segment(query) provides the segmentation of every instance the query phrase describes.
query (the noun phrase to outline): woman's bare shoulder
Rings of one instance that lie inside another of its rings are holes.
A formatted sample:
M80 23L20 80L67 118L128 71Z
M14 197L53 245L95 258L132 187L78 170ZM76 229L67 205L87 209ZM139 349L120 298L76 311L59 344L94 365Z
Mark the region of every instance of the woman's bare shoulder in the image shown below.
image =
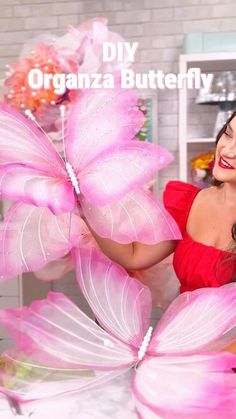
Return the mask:
M210 186L212 187L205 188L201 190L200 191L197 195L194 201L193 206L193 213L195 209L201 213L205 213L203 212L208 211L214 207L217 202L218 198L217 191L218 193L217 187L215 186Z
M201 189L201 190L198 194L199 199L211 199L216 197L218 192L218 188L216 186L212 186L210 187Z

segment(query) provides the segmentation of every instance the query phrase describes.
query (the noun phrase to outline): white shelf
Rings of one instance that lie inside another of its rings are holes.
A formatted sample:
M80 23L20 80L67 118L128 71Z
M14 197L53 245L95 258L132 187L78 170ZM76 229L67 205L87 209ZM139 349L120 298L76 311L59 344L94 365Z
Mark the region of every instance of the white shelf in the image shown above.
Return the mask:
M192 144L201 144L214 143L216 138L190 138L190 134L188 131L188 90L185 82L183 88L179 89L179 125L178 129L179 147L179 179L186 182L188 177L188 146ZM228 52L224 53L219 53L183 54L179 55L179 74L186 74L189 68L197 65L202 71L207 72L227 70L235 68L236 53Z
M192 63L212 61L221 61L232 60L236 60L236 54L235 52L219 53L221 52L217 53L205 53L185 54L180 54L179 59L180 62L185 63Z
M187 141L188 144L203 143L213 143L215 142L215 138L211 137L213 138L188 138Z

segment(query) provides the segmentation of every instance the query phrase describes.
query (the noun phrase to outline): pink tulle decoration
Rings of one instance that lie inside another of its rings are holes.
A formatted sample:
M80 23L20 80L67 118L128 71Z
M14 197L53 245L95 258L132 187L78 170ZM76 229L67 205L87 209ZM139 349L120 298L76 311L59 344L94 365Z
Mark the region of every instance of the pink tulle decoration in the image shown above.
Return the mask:
M138 241L150 244L164 240L182 239L178 226L162 205L158 203L144 186L154 180L157 172L166 166L173 159L171 154L162 147L146 142L141 142L133 138L143 124L143 114L137 108L137 95L135 91L121 88L118 76L115 88L96 91L89 89L81 92L69 115L65 140L65 163L48 138L34 123L6 105L0 104L0 190L1 198L19 202L51 211L55 216L54 223L59 215L68 213L68 230L70 218L69 214L78 213L78 201L91 226L99 235L123 243ZM17 211L17 216L14 207L9 216L11 224L16 223L19 229L20 242L7 239L9 226L8 218L3 222L0 246L0 254L14 254L14 258L0 266L0 278L5 279L11 275L27 271L31 268L40 269L48 263L66 254L66 249L59 253L55 250L50 236L44 235L42 241L49 250L50 258L45 258L43 252L38 252L38 241L31 243L31 253L38 254L37 262L28 265L25 261L28 256L19 244L25 236L24 226L33 210L29 209L29 214ZM37 217L40 212L35 209L35 222L37 226L41 221ZM109 114L109 118L104 117Z
M140 188L130 192L116 203L112 203L101 207L94 207L82 197L81 204L84 213L91 227L101 236L109 237L114 240L123 243L127 243L135 241L151 244L166 240L178 240L182 238L175 221L165 209L163 205L156 200L152 194ZM119 235L116 234L119 230Z
M9 278L14 277L23 272L37 271L49 263L68 254L73 247L78 245L86 229L84 222L79 216L71 213L66 213L56 216L47 208L43 208L19 202L12 205L8 211L4 220L0 225L0 281Z
M88 75L96 73L104 74L108 72L114 73L121 68L130 66L126 52L124 55L122 64L116 59L109 63L105 63L103 59L103 48L104 42L111 42L115 47L120 42L124 42L124 39L118 34L110 31L107 26L107 18L99 17L87 21L83 23L76 28L70 24L65 35L58 36L47 33L39 35L27 41L23 46L18 60L11 64L7 65L8 69L4 83L4 101L22 113L28 108L32 111L40 124L45 130L57 148L59 152L62 152L63 140L63 134L56 121L60 121L59 115L55 118L55 113L59 113L59 107L62 103L66 108L65 122L67 119L67 112L80 93L80 88L78 91L65 89L67 91L60 93L56 93L52 83L47 89L43 87L38 89L34 89L29 86L28 77L29 71L35 68L40 69L43 73L52 75L59 74L83 73Z
M0 110L0 144L1 148L0 165L0 174L2 178L0 191L3 198L14 200L22 200L31 204L49 208L56 214L73 210L75 203L75 191L79 196L81 190L86 200L97 206L118 200L135 186L141 186L149 178L153 178L156 172L170 162L171 156L164 150L156 148L150 144L141 144L137 141L129 141L139 129L142 124L142 113L135 109L136 97L134 92L117 88L111 91L106 90L99 95L92 90L85 91L75 105L70 115L68 123L68 133L65 140L67 162L72 166L70 171L45 135L36 128L32 123L16 112L2 104ZM108 159L113 159L113 163L120 157L120 169L129 166L131 162L130 175L120 181L120 176L116 175L119 166L113 168L108 164ZM111 176L117 178L114 192L111 188L108 193L106 183ZM104 121L104 114L107 110L110 114L110 118ZM135 162L140 164L139 170L135 168ZM132 157L135 152L136 157L132 163ZM72 175L76 181L72 183ZM145 164L145 170L141 167Z
M183 294L175 299L164 314L154 332L150 329L151 297L149 290L135 279L128 276L125 270L113 263L95 248L81 248L73 252L78 283L100 326L90 319L73 303L61 293L49 293L47 299L35 302L29 308L1 310L0 319L15 340L16 348L5 352L4 356L9 367L1 372L2 385L1 391L20 402L89 390L93 387L101 387L107 381L133 367L133 376L131 384L137 410L143 419L159 417L167 418L178 417L194 418L197 414L206 417L231 417L232 413L236 414L236 377L232 369L236 367L236 356L221 349L236 339L236 284L217 288L206 288ZM17 372L20 368L21 376Z
M127 53L125 53L122 62L119 62L118 59L114 59L111 63L104 62L103 57L103 46L104 42L111 42L116 47L119 42L124 42L124 38L117 33L110 31L107 25L108 21L106 17L95 17L83 23L77 28L70 25L68 28L68 33L56 40L55 44L59 51L71 55L75 52L80 58L80 69L81 73L87 73L89 74L98 72L99 73L114 72L123 68L130 67L130 63L128 60Z

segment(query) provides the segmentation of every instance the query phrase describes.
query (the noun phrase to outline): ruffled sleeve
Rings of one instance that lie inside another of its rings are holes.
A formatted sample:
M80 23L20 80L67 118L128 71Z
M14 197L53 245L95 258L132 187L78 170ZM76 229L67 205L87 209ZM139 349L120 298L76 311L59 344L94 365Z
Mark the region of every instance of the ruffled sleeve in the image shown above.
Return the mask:
M194 199L197 194L201 189L198 187L191 184L180 181L169 181L167 184L163 194L163 203L165 207L175 220L179 227L182 235L185 233L188 216Z

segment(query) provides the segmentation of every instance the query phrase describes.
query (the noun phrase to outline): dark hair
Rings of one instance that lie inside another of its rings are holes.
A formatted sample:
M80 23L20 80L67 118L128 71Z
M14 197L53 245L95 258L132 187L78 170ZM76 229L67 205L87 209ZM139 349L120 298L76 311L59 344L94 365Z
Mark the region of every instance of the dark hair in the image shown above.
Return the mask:
M223 261L223 263L229 262L234 263L234 261L236 266L236 222L235 222L232 227L231 230L231 235L234 242L234 245L229 249L228 250L233 253L235 253L235 255L225 257ZM223 135L227 128L227 126L230 122L236 115L236 111L234 111L218 133L216 137L216 145L217 145L222 135ZM216 180L218 179L213 178L212 183L215 186L219 187L223 182ZM236 267L233 275L232 282L235 282L236 280Z
M224 133L226 130L227 126L236 115L236 111L234 111L227 121L225 123L218 133L216 137L216 141L215 144L217 145L221 137ZM218 181L218 180L213 178L212 183L215 186L219 186L224 182Z

